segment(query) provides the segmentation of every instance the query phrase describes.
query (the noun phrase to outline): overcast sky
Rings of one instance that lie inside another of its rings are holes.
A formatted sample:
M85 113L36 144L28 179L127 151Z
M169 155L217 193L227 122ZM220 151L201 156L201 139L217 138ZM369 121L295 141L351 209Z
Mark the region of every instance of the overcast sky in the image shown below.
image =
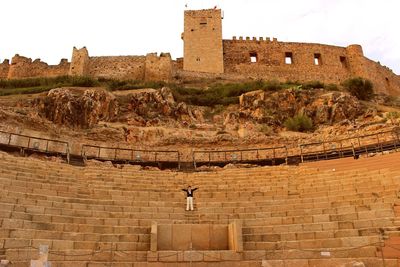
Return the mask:
M70 60L73 46L79 47L86 46L91 56L114 55L141 55L151 52L171 52L173 58L181 57L183 53L183 43L180 37L183 27L183 12L187 3L189 9L212 8L216 5L224 11L223 30L224 39L230 39L234 36L251 36L275 37L282 41L307 42L346 46L352 44L361 44L367 57L393 69L395 73L400 74L400 36L399 32L400 20L400 0L394 0L221 0L68 0L0 0L0 23L1 27L0 48L0 60L9 59L16 53L35 59L39 58L50 64L58 64L62 57Z

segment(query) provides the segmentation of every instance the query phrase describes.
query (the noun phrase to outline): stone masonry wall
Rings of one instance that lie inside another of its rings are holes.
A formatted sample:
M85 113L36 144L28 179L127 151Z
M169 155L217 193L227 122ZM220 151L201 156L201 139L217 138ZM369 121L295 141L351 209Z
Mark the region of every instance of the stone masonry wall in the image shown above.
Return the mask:
M221 10L217 9L210 9L206 10L199 10L195 11L189 10L185 11L184 16L184 32L182 36L184 43L184 59L183 66L184 70L191 71L217 73L222 73L224 72L222 48L222 17Z
M326 83L333 83L338 84L347 79L353 77L361 77L369 79L373 82L376 92L389 93L389 94L400 95L400 77L387 68L375 62L364 57L362 47L358 45L351 45L346 48L320 44L282 42L278 42L276 39L250 38L243 39L241 36L238 40L234 36L233 40L223 40L224 54L224 63L225 73L238 75L244 78L256 78L269 80L288 81L320 81ZM290 57L291 65L286 62Z
M224 61L225 73L235 73L253 78L260 78L270 80L289 81L306 81L317 80L329 83L338 83L350 77L349 67L346 48L315 44L289 43L279 42L275 40L259 40L224 40ZM285 58L291 56L291 64L285 63ZM319 56L319 65L314 64L315 56ZM255 62L251 62L251 57L253 57ZM341 62L341 57L344 62Z
M156 53L151 53L146 55L145 68L145 80L148 81L167 81L171 80L172 76L172 71L173 69L171 55L168 53L161 53L159 57L158 57Z
M89 59L87 75L94 77L99 77L121 79L144 80L145 68L145 63L146 59L145 56L108 56L104 57L90 57Z
M67 75L70 67L70 63L66 59L62 59L59 65L50 65L37 59L33 61L29 58L17 55L12 58L12 62L9 68L7 78L10 79L18 78L41 77L53 77L58 76Z
M10 69L9 59L8 61L7 59L2 62L4 63L0 63L0 79L6 79L8 77L9 67Z
M74 76L84 76L88 75L89 54L87 48L85 47L78 49L75 47L73 47L73 51L72 56L69 73L69 75Z

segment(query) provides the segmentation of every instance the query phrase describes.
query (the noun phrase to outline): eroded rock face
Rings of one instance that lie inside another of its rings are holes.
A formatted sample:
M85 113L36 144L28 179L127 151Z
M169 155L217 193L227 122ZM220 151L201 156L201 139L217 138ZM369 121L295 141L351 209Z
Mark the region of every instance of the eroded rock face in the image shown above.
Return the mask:
M39 114L56 124L64 125L72 127L87 128L91 127L101 121L111 121L118 115L118 104L115 97L110 93L102 89L88 89L66 88L51 89L48 94L43 98L35 101L39 108Z
M198 110L189 106L183 102L179 103L175 102L174 98L170 89L165 87L160 90L139 91L138 93L133 93L127 96L130 98L129 102L128 109L133 116L130 116L129 120L131 125L142 126L152 126L159 125L161 121L167 121L173 119L174 121L178 121L185 124L200 123L204 121L203 114Z
M364 113L365 109L359 101L355 97L343 92L333 92L325 93L308 90L303 90L289 89L283 91L272 93L261 91L255 91L244 94L240 98L239 112L235 114L228 114L225 121L225 125L232 123L239 122L241 118L246 119L251 119L259 123L266 123L272 125L280 125L288 118L302 112L311 118L315 124L331 124L340 122L344 120L353 120Z

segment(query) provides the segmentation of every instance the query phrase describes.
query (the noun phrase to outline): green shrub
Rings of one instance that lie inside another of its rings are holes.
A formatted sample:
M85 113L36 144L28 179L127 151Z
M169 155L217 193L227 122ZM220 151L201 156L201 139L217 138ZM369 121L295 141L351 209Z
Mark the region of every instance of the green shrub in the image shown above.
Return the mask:
M313 129L313 124L311 118L310 118L306 115L302 113L299 113L293 117L286 120L285 119L284 125L287 129L288 130L292 131L303 132L312 131Z
M319 81L309 81L311 82L307 82L303 84L302 83L302 88L305 89L318 89L323 88L321 89L325 88L325 87L324 83L323 83Z
M351 94L356 97L360 100L370 100L373 96L374 92L373 89L373 85L371 81L358 77L356 78L352 78L347 80L342 83L343 87Z
M329 91L338 91L339 89L338 85L336 84L329 84L325 86L325 89Z

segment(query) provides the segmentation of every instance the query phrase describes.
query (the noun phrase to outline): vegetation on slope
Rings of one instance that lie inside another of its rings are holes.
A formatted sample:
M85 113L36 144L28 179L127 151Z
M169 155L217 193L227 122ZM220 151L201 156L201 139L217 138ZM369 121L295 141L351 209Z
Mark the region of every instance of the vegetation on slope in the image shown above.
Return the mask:
M184 102L191 105L207 106L226 105L238 103L239 96L244 93L256 90L273 91L277 91L288 88L295 87L303 89L322 88L326 88L330 90L338 90L334 85L325 86L322 82L316 81L307 83L291 82L282 83L275 81L266 81L260 80L247 82L229 83L219 83L217 82L205 83L210 86L207 89L199 88L199 86L188 86L177 83L153 82L148 82L132 80L122 80L101 78L60 76L59 77L43 78L30 78L22 79L0 80L0 95L25 94L29 94L42 92L59 87L95 87L99 86L104 87L111 91L124 90L130 90L146 88L151 88L158 89L167 86L171 88L177 101Z
M351 78L347 80L342 83L343 87L351 94L356 97L360 100L371 100L374 94L373 86L372 82L366 79L360 78L362 77L358 77L356 78Z

